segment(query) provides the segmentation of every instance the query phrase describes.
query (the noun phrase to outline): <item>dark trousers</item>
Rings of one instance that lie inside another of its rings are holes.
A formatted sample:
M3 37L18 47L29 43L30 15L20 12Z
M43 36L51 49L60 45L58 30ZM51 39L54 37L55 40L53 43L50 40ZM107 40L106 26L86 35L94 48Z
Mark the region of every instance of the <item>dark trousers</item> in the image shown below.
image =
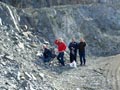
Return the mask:
M70 63L71 63L75 60L76 62L76 58L77 54L75 52L74 54L70 52Z
M60 52L57 57L58 61L59 59L59 63L60 63L64 66L65 66L64 61L64 52Z
M46 57L46 59L43 55L42 57L39 58L42 59L44 63L49 62L53 59L50 57Z
M86 64L85 53L86 52L81 52L80 54L79 52L80 58L80 65L85 65Z
M74 59L77 63L77 52L75 52L74 57L75 55Z

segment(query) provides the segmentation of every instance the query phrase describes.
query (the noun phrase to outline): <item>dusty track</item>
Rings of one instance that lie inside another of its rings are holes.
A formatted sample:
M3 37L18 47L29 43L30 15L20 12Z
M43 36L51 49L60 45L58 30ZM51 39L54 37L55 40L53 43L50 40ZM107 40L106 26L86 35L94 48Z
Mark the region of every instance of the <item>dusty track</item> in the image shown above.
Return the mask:
M104 72L103 71L104 75L106 78L107 85L110 86L111 89L114 90L120 90L120 55L116 55L118 56L110 57L104 60L104 63L101 64L101 68L105 71Z
M77 90L77 88L81 90L120 90L120 55L115 55L117 56L103 57L96 58L94 62L93 60L87 61L87 65L85 66L78 66L78 68L70 68L69 66L63 67L55 67L55 73L52 73L48 75L51 76L51 82L53 82L53 86L58 90ZM47 71L46 74L48 74Z

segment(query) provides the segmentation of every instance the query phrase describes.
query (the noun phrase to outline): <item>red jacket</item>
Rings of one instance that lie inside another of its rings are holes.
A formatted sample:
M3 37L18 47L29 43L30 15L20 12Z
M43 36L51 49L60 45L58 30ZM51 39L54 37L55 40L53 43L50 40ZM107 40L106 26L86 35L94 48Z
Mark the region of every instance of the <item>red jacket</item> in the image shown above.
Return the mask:
M67 46L66 45L64 42L58 42L58 40L55 40L55 43L58 47L58 51L60 52L64 52L65 51Z

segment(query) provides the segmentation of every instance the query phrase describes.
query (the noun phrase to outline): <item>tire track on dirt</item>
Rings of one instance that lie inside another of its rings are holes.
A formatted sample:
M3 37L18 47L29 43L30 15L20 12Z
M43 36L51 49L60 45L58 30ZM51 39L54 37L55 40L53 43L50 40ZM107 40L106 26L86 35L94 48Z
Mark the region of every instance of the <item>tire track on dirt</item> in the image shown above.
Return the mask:
M120 90L120 85L119 87L120 83L120 76L119 78L120 74L120 55L117 55L117 56L109 58L107 61L106 60L103 66L102 66L104 70L104 74L106 78L106 82L109 87L113 89L111 90ZM113 85L112 86L112 87L109 86Z

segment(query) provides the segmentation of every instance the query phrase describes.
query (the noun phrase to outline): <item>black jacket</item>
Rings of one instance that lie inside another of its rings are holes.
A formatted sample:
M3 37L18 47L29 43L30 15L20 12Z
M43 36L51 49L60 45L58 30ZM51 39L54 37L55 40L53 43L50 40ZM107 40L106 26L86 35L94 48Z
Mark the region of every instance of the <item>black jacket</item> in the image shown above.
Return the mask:
M49 49L45 48L43 54L44 58L47 58L52 56L52 53Z
M86 44L85 42L80 42L78 45L79 53L84 52L85 52L85 48Z

